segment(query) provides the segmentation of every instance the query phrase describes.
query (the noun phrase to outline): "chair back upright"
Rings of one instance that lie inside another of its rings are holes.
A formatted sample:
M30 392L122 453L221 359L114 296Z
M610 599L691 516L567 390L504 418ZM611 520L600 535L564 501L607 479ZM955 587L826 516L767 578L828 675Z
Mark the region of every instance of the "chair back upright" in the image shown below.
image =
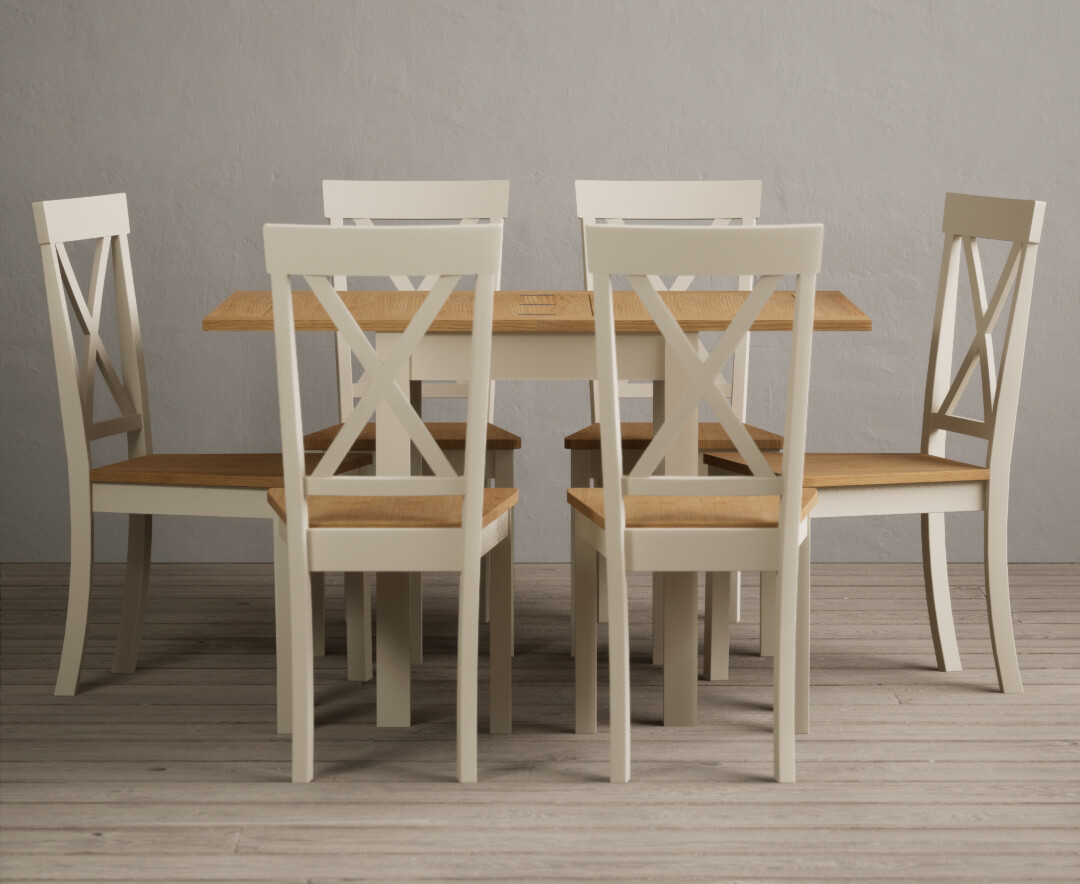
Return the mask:
M128 244L129 220L125 193L81 198L36 202L33 207L43 266L68 465L69 484L84 494L88 491L92 441L126 433L129 458L152 453L146 376ZM104 285L111 260L119 349L119 372L102 342L102 315L106 298ZM94 240L94 251L86 293L80 286L67 249L68 242ZM98 420L94 419L95 381L99 371L120 415ZM71 314L75 316L78 332L72 327Z
M583 256L586 289L593 290L593 280L584 233L586 225L601 223L621 225L626 222L671 221L708 223L714 226L727 226L738 220L743 227L755 225L760 215L762 184L760 180L726 181L619 181L579 180L575 182L577 211L582 227ZM725 395L732 403L741 420L745 422L749 358L749 337L734 351L731 381L724 381ZM655 273L650 282L657 291L686 291L696 278L693 274L681 274L669 286ZM624 380L619 383L622 398L649 398L652 394L652 384ZM590 421L596 422L596 389L590 386ZM739 276L737 287L739 291L750 291L752 284L751 277Z
M984 439L988 444L986 458L992 481L1008 482L1037 251L1045 212L1044 201L1007 199L947 193L943 224L945 238L927 381L922 436L922 452L944 457L948 432ZM966 265L976 332L955 374L953 368L960 266ZM991 293L986 286L978 244L979 238L1012 243L999 279ZM956 416L955 412L976 370L981 380L982 420ZM1011 303L999 364L996 368L993 332L1007 303Z
M306 549L308 526L308 495L373 496L463 495L461 555L467 562L473 543L478 562L485 462L486 421L494 286L501 246L501 229L498 225L359 228L269 224L263 229L267 269L271 276L282 431L287 519L291 549ZM457 474L397 379L462 277L475 275L475 281L464 472ZM336 435L310 474L305 477L302 420L292 290L292 277L302 277L332 321L336 331L365 369L363 387ZM376 352L333 285L334 276L380 277L420 273L433 279L428 292L391 353ZM378 410L393 413L428 466L432 476L341 476L335 475L366 424Z
M417 222L450 221L465 225L485 222L497 226L501 232L508 213L509 182L505 180L430 181L324 180L323 185L324 213L331 226L339 227L351 222L359 227L373 227L378 222ZM352 407L361 382L354 374L351 351L339 335L336 340L337 347L339 418L343 420ZM468 394L466 385L458 379L442 382L425 382L421 386L423 396L429 398L465 398ZM396 274L389 278L398 291L426 291L435 283L429 274L417 286L408 275ZM339 292L347 288L347 277L339 275L334 280L335 287ZM489 422L494 420L494 386L489 394ZM495 280L495 289L501 285L501 257Z
M823 227L816 224L735 228L586 225L590 269L594 275L595 316L605 520L609 545L625 531L624 495L780 495L780 538L799 529L809 381L810 349L817 273L820 267ZM689 380L689 388L673 407L628 475L623 474L611 277L624 275L662 334L670 357L677 360ZM788 382L781 475L777 476L729 403L717 378L720 369L744 338L784 276L795 276L795 309ZM692 346L650 279L657 274L687 274L758 276L751 292L711 352L705 358ZM703 399L708 403L751 471L751 476L662 476L652 475ZM608 547L608 556L622 557L624 549Z

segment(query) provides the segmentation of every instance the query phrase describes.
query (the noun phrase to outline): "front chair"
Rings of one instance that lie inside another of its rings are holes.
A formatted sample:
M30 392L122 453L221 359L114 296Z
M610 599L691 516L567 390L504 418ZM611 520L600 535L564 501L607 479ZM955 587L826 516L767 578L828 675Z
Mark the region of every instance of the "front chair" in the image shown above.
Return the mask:
M485 432L487 424L494 283L500 261L501 231L497 225L356 228L268 225L263 229L267 268L271 276L285 475L284 489L269 492L286 552L293 681L292 776L298 783L312 780L314 726L310 574L328 571L420 572L426 570L460 572L457 710L458 777L463 783L476 781L479 586L482 555L492 552L501 570L512 567L512 550L509 530L516 489L485 487ZM456 471L397 379L462 276L476 276L463 473ZM304 448L291 277L301 275L364 370L365 387L309 477L303 471ZM432 276L430 288L391 356L378 355L345 305L332 280L337 276L379 277L412 274ZM340 476L334 474L378 409L379 421L399 421L433 476ZM501 581L492 585L491 666L491 730L499 734L510 731L510 586ZM380 619L376 647L379 660L394 650Z
M794 781L796 616L806 616L800 597L800 547L805 541L816 493L802 489L811 339L816 276L820 265L823 229L819 224L741 229L587 225L585 234L594 281L598 400L601 431L603 488L570 488L578 587L594 581L595 550L606 558L611 686L611 780L624 783L630 776L630 742L627 571L776 571L779 590L774 682L774 774L779 781ZM777 475L726 397L717 377L785 275L797 276L781 475ZM624 275L664 336L666 347L688 377L689 389L673 407L628 474L624 476L611 277ZM759 276L757 282L711 353L703 358L686 337L649 277L663 274ZM735 447L751 466L749 477L663 476L654 474L686 423L694 418L702 398L709 404ZM595 595L578 591L575 671L577 732L588 733L596 730L596 640Z
M367 228L382 224L446 222L468 225L485 222L502 229L508 213L509 182L504 180L434 181L328 180L323 181L324 214L332 227L351 225ZM514 487L514 453L522 447L522 438L494 423L494 384L490 385L486 434L486 480L498 487ZM352 351L339 333L336 337L339 423L306 435L304 444L309 451L325 451L363 388L363 376L356 376ZM456 468L461 470L466 434L466 422L428 422L427 427ZM424 399L466 399L469 387L463 379L449 378L441 382L414 382L410 391L410 399L420 412ZM360 621L358 612L370 610L370 590L359 575L346 575L346 609L351 635L354 627L370 632L368 617ZM418 578L410 580L411 651L413 664L422 662L422 592ZM426 292L436 280L431 274L418 281L406 274L394 274L389 280L399 292ZM316 654L321 653L322 615L322 575L313 575L314 582ZM354 443L353 450L375 456L375 422L370 423ZM481 574L481 615L487 623L490 564L486 559ZM349 651L350 660L371 660L365 645ZM371 675L367 662L364 670L350 671L350 677L364 680ZM338 292L347 289L347 276L337 275L333 281ZM495 276L495 289L500 288L501 260ZM513 574L495 575L495 579L513 582Z
M666 181L608 181L578 180L575 185L577 212L582 225L586 289L593 289L593 276L584 231L586 225L600 223L612 225L646 222L680 222L725 227L737 221L744 227L756 225L761 209L762 182L758 180ZM706 680L727 678L726 642L718 642L714 653L714 635L727 635L727 621L738 622L740 607L740 579L738 573L708 575L705 600L705 643L703 673ZM595 383L590 384L591 425L566 436L563 444L570 452L571 486L578 487L601 483L600 454L600 425L597 420ZM730 380L722 380L722 390L742 423L746 421L750 336L746 334L733 353ZM652 422L622 422L621 431L624 463L629 469L654 436ZM720 422L699 423L699 451L732 451L732 443ZM654 575L653 660L658 664L663 657L662 576ZM653 399L653 383L619 380L619 394L622 399ZM667 283L655 273L649 281L659 291L687 291L695 281L695 275L682 273ZM782 436L746 424L760 448L774 450L782 448ZM751 276L738 276L737 290L749 292L752 284ZM605 595L600 592L598 614L601 623L607 619ZM654 414L662 414L663 402L658 396L652 403ZM572 612L572 650L575 616ZM572 598L576 593L576 583L572 580Z
M999 688L1006 693L1023 691L1014 642L1008 576L1007 529L1010 468L1036 258L1045 209L1044 202L946 194L943 228L945 238L927 381L920 453L807 453L803 482L819 492L815 518L921 513L924 574L929 617L938 668L947 672L961 669L952 614L945 545L945 513L981 511L984 517L984 556L988 615ZM952 372L960 267L966 265L976 332L956 373ZM1007 241L1012 245L993 293L987 292L977 240ZM949 433L981 439L987 443L985 463L978 465L944 458ZM982 420L957 416L956 411L971 379L978 372ZM712 455L706 458L712 472L746 472L746 461L733 455ZM999 366L996 370L992 332L1011 300Z
M86 634L93 565L94 513L128 514L128 550L124 597L112 672L129 673L135 669L147 600L153 515L206 516L271 519L266 492L284 481L280 454L154 454L152 446L145 367L128 242L129 225L126 194L40 202L33 205L41 249L68 464L71 529L71 569L65 635L55 693L73 696L77 688ZM103 344L101 325L110 260L115 298L120 358L118 371ZM290 702L285 635L278 629L278 729L287 731ZM92 468L91 445L96 440L125 434L129 459ZM80 286L66 247L70 242L92 240L96 246L86 295ZM119 414L95 420L95 379L99 370ZM341 470L356 469L370 462L370 456L357 454L341 461ZM75 317L82 340L76 341L68 307ZM279 585L275 598L280 612L284 599Z

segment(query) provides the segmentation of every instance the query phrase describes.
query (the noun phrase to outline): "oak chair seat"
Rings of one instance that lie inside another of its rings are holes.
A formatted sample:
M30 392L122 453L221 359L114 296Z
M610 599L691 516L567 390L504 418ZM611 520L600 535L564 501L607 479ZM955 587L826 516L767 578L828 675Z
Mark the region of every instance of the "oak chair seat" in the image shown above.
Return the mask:
M984 481L990 478L990 469L932 455L916 453L828 453L806 453L804 472L804 487L821 489L844 487L924 484ZM705 454L705 464L739 473L750 474L745 462L737 453ZM779 474L781 464L781 455L768 452L765 457L772 469Z
M116 484L185 486L190 487L272 488L283 485L283 467L281 454L258 453L254 454L235 453L231 454L151 454L92 469L90 473L90 482ZM371 455L350 454L342 464L339 471L346 472L371 464ZM306 466L309 474L319 460L319 454L307 455Z
M427 428L441 448L445 450L465 450L466 422L426 422ZM492 423L487 423L486 450L519 450L523 446L521 437ZM342 427L341 423L307 434L304 438L305 448L310 451L326 450ZM351 449L355 452L375 452L376 423L372 420L364 428Z
M780 495L758 496L711 495L706 496L627 495L624 499L627 528L760 528L775 527L778 523ZM604 488L572 488L567 491L567 499L572 507L601 528L605 527L603 498ZM804 488L802 493L801 518L807 517L817 500L817 491L812 488Z
M699 426L699 451L733 451L735 447L719 422L701 422ZM621 441L624 450L644 450L653 439L653 424L648 422L622 422L621 427ZM572 450L600 450L600 424L596 422L564 438L564 448ZM761 450L780 450L783 446L783 436L747 424L743 424Z
M463 496L315 496L308 496L309 528L460 528ZM484 488L483 513L482 523L485 527L506 513L517 503L519 498L517 488ZM283 521L287 521L284 488L277 487L268 490L268 500L271 507Z

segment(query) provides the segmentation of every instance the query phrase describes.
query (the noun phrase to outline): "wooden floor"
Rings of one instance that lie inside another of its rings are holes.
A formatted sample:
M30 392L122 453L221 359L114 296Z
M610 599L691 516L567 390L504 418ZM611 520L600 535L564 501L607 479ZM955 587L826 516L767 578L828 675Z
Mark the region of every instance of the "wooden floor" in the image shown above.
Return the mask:
M155 566L140 671L128 677L108 674L122 572L115 566L99 567L81 693L72 699L52 697L65 606L65 567L20 565L1 568L0 880L317 882L397 879L944 880L1080 880L1080 566L1013 566L1013 600L1025 694L997 694L978 567L954 568L954 601L964 672L934 671L919 566L824 565L814 567L812 733L797 740L798 784L771 783L771 661L756 657L757 590L747 592L744 621L733 629L732 680L701 686L698 728L661 728L660 672L647 663L649 600L642 575L632 584L633 783L607 784L607 734L575 737L568 639L567 566L519 566L514 735L480 738L480 785L465 787L454 782L454 588L445 574L426 577L427 661L414 671L414 726L407 731L375 729L374 687L345 681L340 580L330 586L328 657L317 662L316 782L306 787L287 783L289 743L274 733L273 610L269 566Z

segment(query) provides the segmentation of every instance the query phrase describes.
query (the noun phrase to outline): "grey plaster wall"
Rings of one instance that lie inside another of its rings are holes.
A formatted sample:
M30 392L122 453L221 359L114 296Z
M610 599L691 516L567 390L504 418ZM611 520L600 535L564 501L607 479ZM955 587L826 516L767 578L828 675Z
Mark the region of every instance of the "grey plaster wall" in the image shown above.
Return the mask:
M2 508L0 560L63 560L67 555L65 462L31 201L125 190L131 203L133 260L147 354L156 446L159 451L260 450L277 447L279 437L270 335L203 333L199 320L232 289L265 287L260 228L265 221L319 221L322 178L508 178L513 183L503 276L507 288L574 287L580 285L580 247L572 200L574 178L762 178L765 222L825 222L827 233L822 286L843 289L874 318L874 333L815 336L810 445L823 450L910 449L916 446L940 249L943 194L951 190L1047 200L1014 462L1010 557L1018 562L1080 559L1075 455L1080 429L1076 392L1080 123L1080 2L697 2L689 0L602 2L28 2L5 0L0 7L0 295ZM505 384L500 390L496 417L528 440L518 465L523 497L516 552L520 561L558 561L567 558L566 460L560 438L586 420L584 384ZM157 560L257 560L269 558L269 534L260 524L160 520L155 530ZM834 522L815 533L818 560L912 560L918 557L916 520ZM770 389L782 340L762 334L755 345L751 418L776 420ZM960 561L982 555L979 519L955 517L950 548ZM98 556L113 560L123 554L121 521L100 517ZM330 376L330 343L306 339L304 362ZM332 416L332 392L326 388L312 421Z

